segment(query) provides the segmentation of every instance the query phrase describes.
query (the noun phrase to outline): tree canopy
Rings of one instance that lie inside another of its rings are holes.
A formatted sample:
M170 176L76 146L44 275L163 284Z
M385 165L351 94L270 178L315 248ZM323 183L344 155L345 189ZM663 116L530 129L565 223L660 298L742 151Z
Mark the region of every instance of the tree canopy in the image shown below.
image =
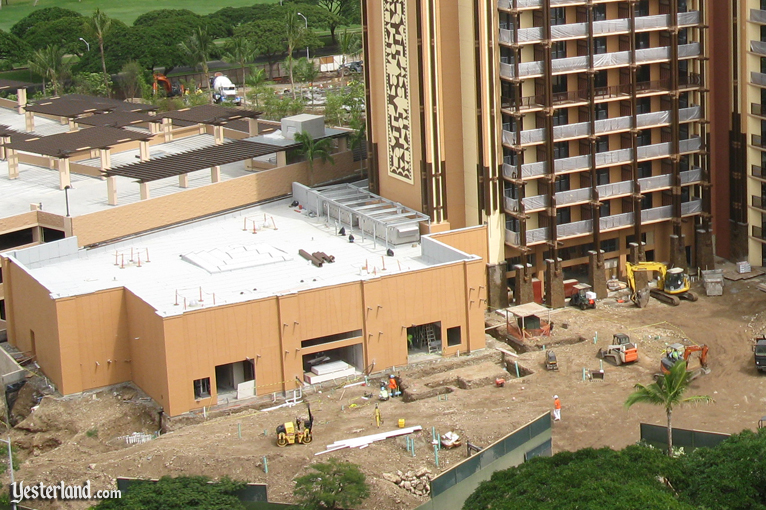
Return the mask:
M309 473L297 479L294 493L304 510L328 510L353 508L369 496L369 490L364 475L355 464L331 459L326 463L311 465Z
M32 50L32 48L24 41L12 34L0 30L0 60L6 60L12 63L19 63L27 61Z
M49 7L35 10L27 16L23 18L11 27L10 32L23 40L29 30L38 24L57 20L68 17L78 18L82 18L81 14L72 10L56 7Z
M123 494L121 499L105 499L93 508L97 510L244 510L244 507L235 493L244 487L244 483L236 482L226 478L214 483L205 477L163 477L158 482L154 483L148 481L131 486L130 490Z

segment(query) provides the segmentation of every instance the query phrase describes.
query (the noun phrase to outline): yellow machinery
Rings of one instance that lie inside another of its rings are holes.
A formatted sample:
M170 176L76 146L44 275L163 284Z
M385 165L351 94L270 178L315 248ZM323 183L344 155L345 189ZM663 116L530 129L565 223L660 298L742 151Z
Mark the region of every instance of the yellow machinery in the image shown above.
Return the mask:
M680 268L667 269L665 264L658 262L642 262L635 264L628 262L626 268L628 283L632 291L631 300L641 309L648 304L649 295L667 304L678 306L681 299L692 301L697 301L697 295L690 291L690 281L688 275ZM635 273L640 271L660 273L656 288L642 289L636 289Z
M276 430L277 434L277 446L283 447L289 444L308 444L313 440L312 433L313 417L311 413L310 406L308 406L308 418L304 420L300 418L296 418L295 422L287 422L278 426Z

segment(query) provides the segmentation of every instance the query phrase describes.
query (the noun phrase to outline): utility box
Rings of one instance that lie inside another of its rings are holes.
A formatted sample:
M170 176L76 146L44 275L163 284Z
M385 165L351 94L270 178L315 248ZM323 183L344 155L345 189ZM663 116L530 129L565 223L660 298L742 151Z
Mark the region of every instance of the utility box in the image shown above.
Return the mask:
M703 282L707 296L719 296L723 294L724 281L723 276L723 272L720 268L715 270L703 270L701 273Z
M325 136L325 121L324 116L305 114L301 114L289 117L286 117L281 120L281 129L284 137L290 139L294 139L296 133L309 133L314 140Z

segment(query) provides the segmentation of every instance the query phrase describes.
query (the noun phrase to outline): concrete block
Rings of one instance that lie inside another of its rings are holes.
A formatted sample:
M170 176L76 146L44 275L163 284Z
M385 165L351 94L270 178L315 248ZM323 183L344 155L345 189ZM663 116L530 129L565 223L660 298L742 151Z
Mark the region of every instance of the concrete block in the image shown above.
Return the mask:
M315 139L325 136L325 121L324 116L305 114L302 114L289 117L286 117L281 120L281 129L284 137L290 139L294 139L295 133L308 133Z
M523 265L519 264L514 266L516 273L514 293L514 300L516 305L527 303L534 301L534 295L532 281L533 276L532 267L530 264Z
M685 235L678 236L672 234L670 237L670 267L679 267L687 269L688 267L685 250Z
M502 262L497 264L488 264L487 269L487 274L488 302L488 306L493 309L499 309L508 307L508 288L505 274L506 272L506 263Z

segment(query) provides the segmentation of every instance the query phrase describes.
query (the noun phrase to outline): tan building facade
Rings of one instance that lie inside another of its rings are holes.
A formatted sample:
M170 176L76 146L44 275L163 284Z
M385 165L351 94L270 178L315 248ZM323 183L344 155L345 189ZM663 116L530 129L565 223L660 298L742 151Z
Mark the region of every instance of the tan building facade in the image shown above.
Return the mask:
M360 373L406 365L413 354L412 338L423 328L430 329L440 344L435 348L443 357L484 348L485 271L486 229L479 227L422 238L422 248L393 247L396 253L386 257L386 247L363 238L350 248L347 241L333 233L331 224L327 232L316 231L316 241L338 255L332 272L346 264L349 273L339 278L298 259L283 263L299 265L241 269L231 284L228 273L209 275L178 260L178 254L153 247L150 239L89 250L78 249L75 238L7 253L2 259L10 342L21 350L34 353L44 372L64 395L126 381L134 382L173 415L226 402L219 394L237 387L238 383L253 381L256 396L299 388L309 361L321 353L350 364ZM280 251L280 236L290 236L294 212L281 203L287 212L283 218L276 209L249 210L215 224L232 229L231 243L243 238L245 250L270 243ZM128 246L144 246L152 261L119 268L118 253L128 253ZM262 215L271 219L266 225L259 223L257 237L239 226ZM193 278L200 278L199 303L196 288L176 290L174 305L172 285L190 285ZM140 271L154 271L182 283L155 284L154 274ZM188 239L205 237L192 228L176 234ZM266 280L275 272L281 291L270 289ZM293 288L288 282L297 273L301 279ZM172 278L177 267L190 274ZM470 246L479 257L459 250ZM315 283L304 282L304 271ZM358 252L344 253L358 244ZM267 227L274 222L280 230Z
M490 0L375 0L365 3L365 52L369 89L369 129L377 171L373 183L382 194L428 213L434 222L454 226L488 225L490 277L506 264L509 283L517 279L516 265L529 265L525 276L543 279L546 268L563 277L581 277L588 273L589 252L596 251L598 271L621 275L634 242L636 256L692 268L713 266L707 88L707 0L592 1Z

